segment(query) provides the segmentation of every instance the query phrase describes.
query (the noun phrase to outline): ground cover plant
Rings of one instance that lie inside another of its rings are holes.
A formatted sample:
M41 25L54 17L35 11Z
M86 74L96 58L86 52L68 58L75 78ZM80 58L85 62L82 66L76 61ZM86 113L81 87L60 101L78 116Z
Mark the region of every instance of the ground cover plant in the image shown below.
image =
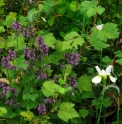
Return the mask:
M122 38L121 40L122 34L121 30L122 26L122 15L121 8L122 2L118 0L100 0L38 0L0 0L0 76L0 124L76 124L122 124L122 92L121 94L122 87L121 83L122 79L122 53L121 48Z

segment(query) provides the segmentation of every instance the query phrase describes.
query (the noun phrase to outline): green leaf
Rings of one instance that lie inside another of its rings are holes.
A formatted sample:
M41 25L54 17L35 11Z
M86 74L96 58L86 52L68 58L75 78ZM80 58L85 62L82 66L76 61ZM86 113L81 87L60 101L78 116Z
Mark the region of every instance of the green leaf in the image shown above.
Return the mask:
M7 47L11 48L9 47L14 47L15 52L16 51L18 50L22 50L27 47L26 46L26 45L24 41L25 40L24 36L16 36L18 37L12 36L8 36L8 37Z
M5 39L2 37L0 37L0 48L5 48L5 43L6 45Z
M34 101L38 98L38 94L33 94L35 93L32 94L28 93L23 95L23 100L29 100Z
M91 8L86 11L86 15L89 17L92 17L96 12L95 8Z
M11 12L10 12L8 16L6 18L5 25L7 25L9 29L10 28L12 27L12 23L15 21L16 21L17 13Z
M49 33L44 36L44 41L47 46L50 47L54 48L55 46L54 45L56 42L56 40L52 33Z
M105 8L104 8L100 6L99 5L96 9L96 11L100 16L105 10Z
M7 113L7 109L3 107L0 107L0 116L2 117Z
M39 5L39 12L42 12L44 9L44 5L40 4Z
M0 26L0 33L6 32L5 31L5 30L3 26Z
M64 103L66 102L62 103L59 109L58 116L59 118L68 123L68 120L71 119L76 118L74 117L79 117L79 116L76 110L73 108L74 104L70 103Z
M7 100L11 95L11 91L9 90L7 90L6 97Z
M118 38L118 31L117 24L111 23L106 23L103 27L102 31L103 31L105 35L108 39L117 38Z
M82 99L94 98L94 96L93 92L85 91L83 92L82 93L82 97L81 95Z
M27 21L30 23L32 23L36 20L37 16L37 10L34 8L30 10L27 15Z
M0 0L0 6L1 6L5 5L4 0Z
M27 25L26 17L25 17L21 15L19 18L19 22L24 26L28 26Z
M108 99L110 98L104 98L103 101L103 105L106 109L107 108L113 103Z
M78 45L81 46L83 45L84 41L84 39L80 36L76 38L73 42L71 46L73 49L73 47L77 49L78 49Z
M75 12L77 9L77 4L79 4L75 1L72 1L70 4L70 9Z
M84 118L87 116L88 116L89 111L85 109L80 109L79 111L79 115Z
M78 36L80 36L77 32L73 31L65 35L64 39L66 40L70 40Z
M53 4L52 0L45 0L44 3L45 7L44 5L44 11L48 14L49 14L51 9L53 5Z
M72 71L72 66L69 64L68 63L65 67L64 74L65 77L69 75Z
M41 90L46 97L58 95L57 93L65 94L63 93L65 93L65 89L54 83L54 81L48 81L44 82Z
M92 91L92 88L91 77L90 77L86 75L82 75L78 80L78 90L82 93L84 91Z
M33 113L34 112L28 111L27 112L25 111L21 112L20 115L24 117L24 120L29 121L30 121L35 117Z

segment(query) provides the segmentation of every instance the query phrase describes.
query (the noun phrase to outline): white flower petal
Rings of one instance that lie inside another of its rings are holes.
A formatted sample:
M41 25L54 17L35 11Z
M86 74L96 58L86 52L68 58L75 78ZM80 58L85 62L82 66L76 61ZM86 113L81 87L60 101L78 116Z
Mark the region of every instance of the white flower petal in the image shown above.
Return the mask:
M93 83L96 84L100 83L102 79L102 76L98 75L99 76L95 76L92 80Z
M106 73L109 74L113 71L113 65L109 65L106 69Z
M100 24L102 25L95 25L98 30L102 30L102 29L104 25L105 24Z
M104 76L106 76L106 71L102 69L102 70L99 74L99 75Z
M116 82L117 78L112 76L113 75L109 75L110 80L114 83Z
M96 69L98 73L101 73L101 71L99 67L100 66L95 66Z
M118 94L120 94L120 90L118 86L114 84L109 84L111 85L107 85L105 88L105 90L106 90L112 87L113 88L115 88L118 92Z

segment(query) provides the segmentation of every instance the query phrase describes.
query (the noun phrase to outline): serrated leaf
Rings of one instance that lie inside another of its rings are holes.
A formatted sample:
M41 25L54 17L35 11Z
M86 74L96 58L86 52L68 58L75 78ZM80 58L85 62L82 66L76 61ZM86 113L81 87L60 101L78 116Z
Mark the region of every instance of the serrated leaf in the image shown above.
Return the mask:
M78 83L77 87L78 85L78 90L82 93L84 91L92 91L91 79L92 78L86 75L82 75L78 80Z
M91 8L86 11L86 15L89 17L93 16L96 12L95 8Z
M59 118L68 123L68 120L71 119L76 118L74 117L79 117L79 116L76 110L73 108L74 104L70 103L62 103L59 109L58 116Z
M89 113L88 110L84 109L80 109L79 111L79 115L84 118L89 115L87 114Z
M69 75L70 74L72 70L72 66L69 64L68 63L65 67L64 73L65 77Z
M78 47L79 46L77 45L82 46L84 42L84 39L81 37L77 37L73 42L71 46L71 48L75 47L77 50Z
M104 8L100 6L99 5L96 9L96 11L100 16L105 10L105 8Z
M82 99L93 98L94 98L94 94L93 93L88 91L84 91L83 93L82 91L82 97L81 95Z
M25 111L21 112L20 115L24 117L24 120L29 121L30 121L35 117L33 113L34 112L28 111L27 112Z
M63 93L65 93L65 89L64 89L58 85L53 82L55 81L46 81L45 83L44 81L42 88L41 89L43 93L46 97L57 95L57 93L65 94ZM60 88L60 92L59 90Z
M77 32L73 31L65 35L64 40L71 40L71 39L76 37L79 36L80 36Z
M27 26L27 24L26 17L25 17L21 15L19 18L19 23L20 21L23 26Z
M44 5L44 11L48 14L49 14L51 9L53 5L53 4L52 0L45 0L44 3L45 7Z
M71 46L70 46L73 41L69 40L70 41L63 41L62 43L62 47L61 51L69 49L71 49Z
M50 47L54 48L55 46L54 45L56 42L56 40L52 33L49 33L44 36L44 41L47 46Z

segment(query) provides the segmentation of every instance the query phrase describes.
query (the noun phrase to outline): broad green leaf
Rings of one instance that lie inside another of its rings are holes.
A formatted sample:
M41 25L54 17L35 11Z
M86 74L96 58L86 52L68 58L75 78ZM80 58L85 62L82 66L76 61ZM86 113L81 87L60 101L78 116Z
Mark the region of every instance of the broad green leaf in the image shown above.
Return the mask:
M20 21L23 26L27 26L27 24L26 17L25 17L21 15L19 18L19 23Z
M64 103L66 102L62 103L59 109L58 116L59 118L68 123L68 120L71 119L76 118L74 117L79 117L79 116L76 110L73 108L74 104L70 103Z
M0 33L6 32L5 31L5 30L3 26L0 26Z
M111 23L106 23L103 27L102 31L103 31L105 35L108 39L117 38L118 38L118 31L117 24Z
M27 112L25 111L21 112L20 115L24 117L24 120L29 121L30 121L35 117L33 113L34 112L28 111Z
M67 41L63 41L62 44L63 42L61 51L69 49L71 49L71 46L70 46L73 41L71 40Z
M83 45L84 41L84 39L80 36L76 38L72 43L71 47L73 48L73 47L77 49L78 49L78 45L81 46Z
M94 16L92 15L96 14L96 12L95 8L91 8L86 11L86 15L89 17Z
M24 56L20 56L20 57L14 59L14 63L13 63L15 67L16 65L19 69L23 69L26 70L28 66L29 65L25 63L25 59Z
M73 31L65 35L64 40L70 40L78 36L80 36L77 32Z
M79 115L84 118L89 115L87 114L89 113L87 109L80 109L79 111Z
M63 5L59 8L57 8L57 13L63 15L66 11L67 10L65 5Z
M105 10L105 8L104 8L100 6L99 5L96 9L96 11L100 16Z
M4 0L0 0L0 6L1 6L5 5Z
M9 36L8 38L7 47L14 47L14 48L15 51L19 50L23 50L25 47L26 49L26 45L24 41L25 40L24 36Z
M52 33L49 33L44 36L44 41L47 46L50 47L54 48L55 46L54 45L56 42L56 40Z
M2 117L7 113L7 109L3 107L0 107L0 116Z
M8 27L9 28L13 27L12 26L12 24L15 20L16 22L17 13L11 12L10 12L8 16L6 16L5 26L6 24Z
M39 12L42 12L44 9L44 5L40 4L39 5Z
M77 9L78 5L77 1L72 1L70 4L70 9L75 12Z
M0 6L0 14L2 15L4 12L4 8L3 7L1 8Z
M51 9L53 5L53 1L51 0L45 0L44 3L44 11L48 14L49 14Z
M82 99L94 98L94 94L92 92L88 91L84 91L83 93L82 91L82 97L81 95Z
M78 85L77 83L78 87L78 90L82 93L84 91L92 91L92 88L91 77L90 77L86 75L82 75L78 80Z
M44 82L41 90L46 97L58 95L56 94L59 93L64 94L65 93L65 89L62 88L58 85L53 82L55 81L48 81Z
M11 119L17 116L17 113L11 113L9 117Z
M34 8L30 10L27 15L27 21L30 23L32 23L36 20L37 16L37 10Z
M28 100L35 101L36 99L37 97L38 99L38 94L33 94L35 93L32 94L28 93L23 95L23 100Z

